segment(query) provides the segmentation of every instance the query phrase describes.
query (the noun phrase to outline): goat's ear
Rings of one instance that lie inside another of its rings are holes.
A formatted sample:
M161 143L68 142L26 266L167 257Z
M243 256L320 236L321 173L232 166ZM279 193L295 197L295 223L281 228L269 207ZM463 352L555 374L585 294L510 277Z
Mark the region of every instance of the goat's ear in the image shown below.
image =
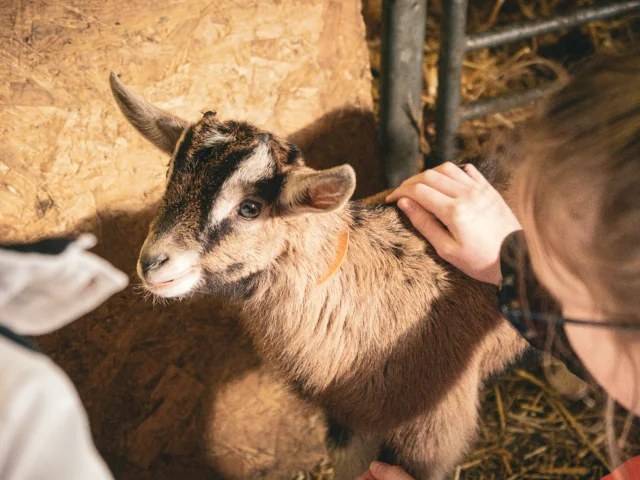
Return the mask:
M155 107L130 91L112 71L110 78L110 84L112 92L120 109L130 123L146 138L159 148L170 155L174 152L175 147L183 132L188 126L188 122Z
M352 166L344 165L321 171L311 171L307 169L295 169L291 170L285 181L281 194L280 206L284 214L318 213L335 211L343 207L353 194L356 186L356 177Z

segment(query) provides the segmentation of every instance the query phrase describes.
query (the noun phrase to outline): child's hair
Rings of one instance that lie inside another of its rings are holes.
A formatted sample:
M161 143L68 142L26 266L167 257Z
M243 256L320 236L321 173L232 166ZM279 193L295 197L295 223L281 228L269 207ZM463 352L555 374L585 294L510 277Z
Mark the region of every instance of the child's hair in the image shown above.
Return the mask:
M567 86L544 103L538 116L527 126L522 135L520 153L524 153L517 173L528 177L519 203L527 209L523 214L533 223L542 248L559 260L577 277L583 280L604 314L617 320L640 321L640 48L631 53L596 57L576 74Z
M640 323L640 49L638 44L630 53L619 55L608 54L594 58L573 75L569 84L542 104L537 116L521 131L515 152L508 158L517 164L508 167L514 174L527 178L514 193L520 198L514 199L520 214L535 231L536 239L544 253L551 255L574 275L582 280L605 318ZM607 435L611 462L614 466L620 461L613 426L613 402L610 398L607 408ZM628 332L618 332L623 340Z

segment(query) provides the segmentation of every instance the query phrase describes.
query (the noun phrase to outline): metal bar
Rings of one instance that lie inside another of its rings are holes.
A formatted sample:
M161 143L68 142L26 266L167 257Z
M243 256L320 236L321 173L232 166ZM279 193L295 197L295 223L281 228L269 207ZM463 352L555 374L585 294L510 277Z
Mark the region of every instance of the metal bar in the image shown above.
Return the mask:
M393 188L399 186L402 181L418 172L420 149L420 134L418 125L421 125L422 111L421 99L423 79L422 68L427 8L427 0L383 0L381 77L380 96L380 129L379 138L386 182L388 187Z
M454 160L456 153L455 142L459 124L459 110L461 95L462 60L464 55L467 0L444 0L442 4L442 18L439 61L438 66L438 87L436 109L436 148L433 155L428 159L427 167L431 168L443 162Z
M568 15L545 19L518 23L503 30L484 32L467 36L465 50L470 51L492 47L560 30L574 27L598 20L603 20L638 9L640 9L640 0L627 0L604 6L585 8Z
M501 112L532 103L560 89L562 85L558 82L552 82L542 86L536 87L512 94L490 98L489 99L476 101L462 106L460 110L460 121L463 122L487 115L493 113Z

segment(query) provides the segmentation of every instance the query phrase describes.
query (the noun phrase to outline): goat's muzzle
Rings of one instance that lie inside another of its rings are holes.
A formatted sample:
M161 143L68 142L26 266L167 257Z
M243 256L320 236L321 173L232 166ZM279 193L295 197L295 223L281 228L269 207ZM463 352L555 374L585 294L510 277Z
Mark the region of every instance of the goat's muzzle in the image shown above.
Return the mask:
M194 252L170 249L160 244L145 242L138 261L137 271L146 289L155 295L168 298L181 296L190 293L197 285L201 277L201 270L199 264L198 254Z

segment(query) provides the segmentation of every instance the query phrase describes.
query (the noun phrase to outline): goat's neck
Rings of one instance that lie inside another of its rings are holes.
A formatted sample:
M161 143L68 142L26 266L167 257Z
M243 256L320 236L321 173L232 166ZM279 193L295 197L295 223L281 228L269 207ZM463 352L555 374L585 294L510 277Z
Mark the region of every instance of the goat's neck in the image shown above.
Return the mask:
M350 239L352 227L350 223L348 214L341 212L313 216L308 219L308 226L295 238L291 239L290 245L291 251L291 258L307 269L307 275L296 276L302 286L303 281L308 288L318 287L330 280L339 270L347 256L350 242L344 245L345 238ZM291 270L289 269L280 273L286 274Z
M297 221L286 240L284 253L273 266L262 274L247 303L263 312L281 309L295 297L297 302L302 302L306 305L311 301L321 301L336 288L331 288L336 279L344 277L345 269L354 262L353 249L357 248L358 236L355 231L363 227L354 229L349 212L343 211L323 214L310 215ZM340 241L344 234L350 235L346 253L340 252ZM335 269L336 260L343 253L344 258L339 268Z
M288 252L271 271L267 272L256 285L253 294L246 304L246 324L262 353L285 368L306 365L301 371L313 372L315 384L325 383L358 361L359 351L375 349L401 335L423 316L430 294L425 288L407 288L408 282L424 283L429 271L425 263L431 261L424 253L425 243L401 226L397 213L391 209L367 209L360 212L350 208L338 213L310 216L304 228L296 230L290 238ZM318 286L318 279L323 278L336 258L340 236L348 230L350 234L349 247L341 267L324 283ZM400 306L401 299L408 304Z

